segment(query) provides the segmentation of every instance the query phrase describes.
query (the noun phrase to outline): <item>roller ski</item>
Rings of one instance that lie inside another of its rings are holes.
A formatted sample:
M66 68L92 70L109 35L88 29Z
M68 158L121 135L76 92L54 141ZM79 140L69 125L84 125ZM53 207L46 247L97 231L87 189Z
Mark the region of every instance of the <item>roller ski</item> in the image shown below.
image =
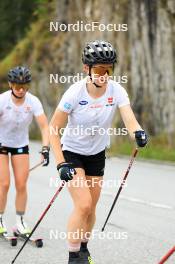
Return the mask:
M14 235L14 237L9 235L5 226L3 222L2 218L0 218L0 238L4 240L5 241L9 242L11 246L16 246L17 244L17 239Z
M13 228L13 232L14 236L23 241L24 241L30 236L31 232L31 230L29 229L22 216L21 215L20 220L17 224L17 226ZM29 241L30 243L38 248L44 247L43 246L43 240L41 238L35 239L30 238Z
M29 229L27 231L26 229L24 233L19 232L19 230L15 227L14 229L13 227L13 232L14 236L23 241L24 241L29 237L30 233L31 233ZM39 248L43 247L43 240L41 238L35 239L30 238L29 241L30 243L38 248Z

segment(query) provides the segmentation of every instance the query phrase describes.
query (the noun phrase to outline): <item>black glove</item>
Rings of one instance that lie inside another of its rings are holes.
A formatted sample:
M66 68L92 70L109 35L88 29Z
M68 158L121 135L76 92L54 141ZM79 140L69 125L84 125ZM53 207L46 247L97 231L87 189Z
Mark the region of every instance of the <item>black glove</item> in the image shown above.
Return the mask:
M72 163L63 162L59 164L58 163L57 168L58 172L61 180L63 180L67 182L73 179L73 175L77 174L76 173L75 168L74 168Z
M144 130L138 130L134 132L135 134L135 138L138 146L140 147L144 147L148 142L148 137Z
M43 162L43 166L48 166L49 162L49 154L50 148L48 146L44 146L43 145L42 150L40 153L43 155L44 159Z

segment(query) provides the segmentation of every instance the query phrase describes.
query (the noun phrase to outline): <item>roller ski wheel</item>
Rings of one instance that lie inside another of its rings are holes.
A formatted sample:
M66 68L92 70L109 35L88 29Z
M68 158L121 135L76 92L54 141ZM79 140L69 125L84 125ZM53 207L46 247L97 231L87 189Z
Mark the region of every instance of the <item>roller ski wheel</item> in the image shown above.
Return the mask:
M17 246L17 238L15 237L11 237L10 239L11 243L12 248L13 247Z
M7 233L8 232L4 232L0 234L0 238L10 243L11 246L13 247L17 246L17 237L16 236L12 236Z
M35 242L37 248L42 248L43 246L43 240L41 239L36 239Z
M24 241L30 236L30 233L25 233L23 234L19 232L15 227L13 230L13 232L14 236ZM30 238L29 241L30 243L38 248L42 248L43 246L43 239L39 238L35 239Z

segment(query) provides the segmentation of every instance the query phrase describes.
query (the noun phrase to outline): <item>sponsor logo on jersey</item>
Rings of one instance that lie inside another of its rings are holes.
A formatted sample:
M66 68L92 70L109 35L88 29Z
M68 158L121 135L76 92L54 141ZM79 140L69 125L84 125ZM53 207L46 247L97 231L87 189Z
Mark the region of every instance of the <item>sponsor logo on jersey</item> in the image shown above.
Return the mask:
M113 97L108 97L108 103L111 104L113 103Z
M96 104L92 105L89 107L94 109L95 107L95 109L98 108L102 108L104 106L101 104Z
M114 97L108 97L106 106L113 106L114 105L113 98Z
M31 106L25 106L25 113L29 113L31 110Z
M88 103L88 101L83 100L78 103L81 105L87 105Z
M64 108L67 110L70 110L72 106L71 105L71 104L67 102L64 104Z
M13 108L11 106L7 106L6 109L9 110Z

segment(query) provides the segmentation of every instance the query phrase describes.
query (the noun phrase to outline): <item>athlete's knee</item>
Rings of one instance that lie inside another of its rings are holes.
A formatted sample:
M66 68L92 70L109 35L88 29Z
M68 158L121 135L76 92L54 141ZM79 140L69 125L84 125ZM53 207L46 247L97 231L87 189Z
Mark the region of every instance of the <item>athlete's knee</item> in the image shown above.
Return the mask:
M9 181L5 181L0 183L0 188L1 192L6 193L8 192L10 186L10 182Z
M91 214L94 215L96 214L96 205L95 208L93 205L92 207Z
M26 192L26 184L24 183L17 183L16 185L16 189L17 193L22 193Z
M83 200L81 204L80 206L79 204L79 209L81 214L87 216L89 216L91 214L92 210L92 200L90 199L86 200Z
M95 218L96 216L96 205L95 207L92 205L90 214L89 215L90 218Z

